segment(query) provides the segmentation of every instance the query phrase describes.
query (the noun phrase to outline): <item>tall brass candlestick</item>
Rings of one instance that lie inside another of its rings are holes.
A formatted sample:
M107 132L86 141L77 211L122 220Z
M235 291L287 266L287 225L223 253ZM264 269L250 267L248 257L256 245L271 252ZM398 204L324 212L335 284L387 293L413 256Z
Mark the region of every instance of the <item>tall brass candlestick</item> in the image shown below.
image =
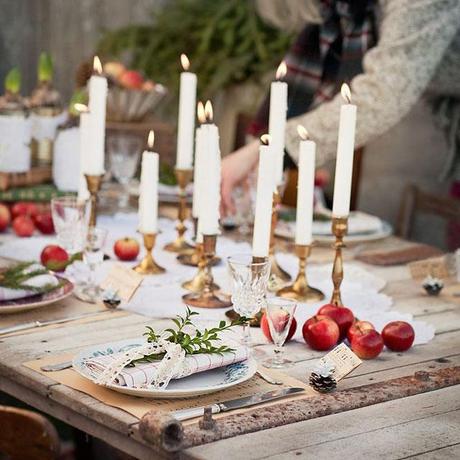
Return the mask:
M203 235L203 252L206 260L205 271L205 285L203 291L200 293L192 293L185 295L182 297L185 304L195 307L206 308L227 308L231 306L232 302L219 297L213 287L213 277L211 269L212 262L215 256L215 252L217 235Z
M146 252L146 254L140 264L133 268L137 273L144 275L160 274L165 272L165 269L157 264L153 258L152 251L155 245L156 237L156 233L144 233L143 236L144 245Z
M184 235L187 228L184 223L187 217L186 188L190 182L193 175L193 169L179 169L175 168L175 176L177 180L180 191L179 192L178 221L176 228L177 232L177 238L172 242L167 244L164 248L167 251L179 253L189 252L193 250L193 246L186 242Z
M198 270L194 277L190 280L183 283L182 286L183 288L195 293L202 293L205 287L206 277L206 258L204 252L203 243L197 243L196 250L199 255L200 259L198 263ZM212 288L214 290L218 290L219 288L218 284L213 283Z
M90 194L90 203L91 205L90 212L89 227L96 227L97 215L97 195L101 187L103 175L93 175L85 174L85 178L87 183L87 187Z
M288 282L292 279L290 275L279 265L276 259L275 252L276 241L275 232L278 220L278 207L281 202L281 196L279 192L280 191L276 191L273 196L272 216L271 227L270 241L269 252L269 257L271 265L270 277L273 284L278 287Z
M348 227L348 217L333 217L332 222L332 231L336 238L334 245L335 251L335 255L332 272L332 279L334 288L330 303L334 305L343 306L340 289L343 278L343 265L342 250L345 246L343 239L347 233Z
M307 279L306 273L307 259L311 251L311 245L296 245L295 250L296 254L299 259L299 271L294 283L277 291L277 295L283 297L296 300L300 302L305 302L307 303L319 301L324 299L324 294L319 290L313 287L309 286Z

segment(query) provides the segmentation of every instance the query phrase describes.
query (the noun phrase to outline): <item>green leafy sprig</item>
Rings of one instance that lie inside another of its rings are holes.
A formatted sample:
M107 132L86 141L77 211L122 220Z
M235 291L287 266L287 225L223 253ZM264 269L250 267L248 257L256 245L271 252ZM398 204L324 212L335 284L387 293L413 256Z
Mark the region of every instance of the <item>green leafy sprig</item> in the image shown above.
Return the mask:
M185 316L178 316L172 320L177 328L168 328L163 331L169 334L166 338L168 342L179 344L186 354L217 354L221 355L227 352L234 352L233 348L219 343L221 340L220 333L231 328L248 322L247 318L241 317L228 323L225 321L220 321L217 327L207 328L202 331L198 330L191 320L193 316L199 315L199 313L191 311L189 307L186 307L186 312ZM151 327L147 325L147 332L143 334L147 337L147 342L157 342L161 336ZM134 362L153 362L161 360L164 356L164 354L157 354L147 355ZM193 332L189 334L186 330L187 327L193 328Z

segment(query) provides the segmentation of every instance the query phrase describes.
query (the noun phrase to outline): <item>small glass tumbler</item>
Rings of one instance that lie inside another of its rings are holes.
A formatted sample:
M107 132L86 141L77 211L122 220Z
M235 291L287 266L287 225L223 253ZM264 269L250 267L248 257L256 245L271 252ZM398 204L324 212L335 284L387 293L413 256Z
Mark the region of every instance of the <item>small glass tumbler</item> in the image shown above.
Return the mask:
M256 314L265 307L268 281L270 272L270 263L268 259L260 261L254 261L252 255L243 254L228 257L228 265L233 285L232 294L233 309L240 315L248 318L252 318ZM243 334L242 343L247 346L251 345L250 327L249 323L243 324Z
M290 329L297 305L295 301L279 297L274 297L267 300L266 312L271 336L275 346L274 350L275 356L263 362L263 366L270 368L282 368L287 367L292 364L292 362L282 357L284 344Z
M95 227L90 227L88 230L86 243L83 254L83 259L85 263L89 268L89 273L88 282L77 294L79 298L87 302L94 303L99 300L103 291L96 283L95 278L95 273L98 266L102 263L104 256L103 249L108 232L106 229Z
M68 253L74 254L82 251L85 244L85 239L88 227L90 206L89 201L82 201L73 196L56 197L51 200L51 208L53 223L55 228L58 241L61 246L65 248Z

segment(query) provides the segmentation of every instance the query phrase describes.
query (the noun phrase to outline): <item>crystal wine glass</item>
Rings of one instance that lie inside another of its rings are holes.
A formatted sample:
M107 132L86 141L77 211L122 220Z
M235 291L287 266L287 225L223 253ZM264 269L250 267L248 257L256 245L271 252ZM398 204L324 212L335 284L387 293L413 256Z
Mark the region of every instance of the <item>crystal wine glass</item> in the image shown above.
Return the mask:
M129 192L128 188L131 180L135 175L138 165L142 146L142 142L140 138L136 136L120 133L118 134L113 134L107 139L108 149L110 156L110 169L113 176L122 186L123 190L119 198L119 207L124 208L128 207L129 199Z
M267 360L262 364L266 367L271 368L283 368L293 364L289 360L282 357L283 351L283 346L291 326L292 320L294 316L297 304L292 300L279 297L269 298L267 302L266 312L271 336L275 346L274 350L275 356L272 358Z
M232 295L233 308L239 315L251 318L261 310L265 306L266 300L267 287L270 271L270 263L268 259L261 261L254 261L251 255L242 254L228 257L228 264L231 276L233 286ZM246 345L251 345L250 327L248 323L243 325L243 336L242 343Z
M103 248L108 232L106 229L95 227L90 227L88 230L86 242L83 254L83 259L85 263L89 268L89 276L88 282L77 294L78 297L83 300L94 304L101 296L103 290L95 283L95 273L98 266L102 263L104 256Z
M88 201L79 200L73 196L56 197L51 200L51 209L53 222L59 244L65 248L69 254L74 254L82 251L84 246L87 232L89 217L89 212L90 206Z

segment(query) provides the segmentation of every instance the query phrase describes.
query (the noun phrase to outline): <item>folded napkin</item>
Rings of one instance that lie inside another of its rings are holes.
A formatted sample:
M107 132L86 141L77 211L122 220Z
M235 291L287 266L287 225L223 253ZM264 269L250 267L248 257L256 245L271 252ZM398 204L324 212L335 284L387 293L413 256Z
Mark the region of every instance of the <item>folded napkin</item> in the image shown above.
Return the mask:
M24 298L36 295L40 293L34 290L18 289L13 289L5 287L0 286L0 301L4 301L13 300ZM48 286L57 286L59 283L58 279L54 276L50 274L42 274L30 278L24 283L28 286L31 286L37 288L44 288ZM43 269L42 265L34 264L24 269L24 273L31 273L34 271Z
M172 379L186 377L193 374L221 367L246 360L249 356L247 348L239 346L235 347L231 344L235 351L221 354L206 354L186 355L185 360L186 373L182 372L180 376L173 376ZM114 381L114 383L131 388L136 387L141 387L155 379L160 361L151 363L137 363L132 367L125 367ZM114 354L95 357L86 361L85 364L95 377L103 373L107 367L120 358L123 353L114 353Z

